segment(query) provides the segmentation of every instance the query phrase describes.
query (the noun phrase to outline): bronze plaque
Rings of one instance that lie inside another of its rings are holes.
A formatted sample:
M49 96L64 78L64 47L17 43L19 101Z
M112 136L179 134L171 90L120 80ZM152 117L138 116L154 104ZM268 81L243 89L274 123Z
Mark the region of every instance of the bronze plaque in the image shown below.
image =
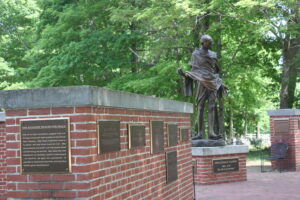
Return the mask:
M177 144L177 131L178 129L176 124L169 124L167 125L168 135L168 146L176 146Z
M128 127L129 133L129 149L134 148L142 147L146 146L145 135L145 126L141 125L129 125L129 129Z
M289 120L274 120L274 129L276 134L279 133L289 133Z
M164 122L162 121L151 121L151 153L156 153L160 152L164 150Z
M190 137L189 136L189 130L190 129L185 128L181 129L181 136L180 134L181 141L188 141Z
M70 144L69 123L69 119L63 118L58 119L48 119L26 120L21 120L21 155L22 173L66 173L71 172L70 159Z
M239 159L237 158L233 158L231 159L214 160L213 161L213 165L214 173L231 172L235 171L239 171Z
M166 152L166 182L169 183L178 179L177 166L177 151L172 151L174 152Z
M105 153L119 151L120 149L120 121L98 121L98 128L99 134L98 132L99 144L99 152L101 153Z

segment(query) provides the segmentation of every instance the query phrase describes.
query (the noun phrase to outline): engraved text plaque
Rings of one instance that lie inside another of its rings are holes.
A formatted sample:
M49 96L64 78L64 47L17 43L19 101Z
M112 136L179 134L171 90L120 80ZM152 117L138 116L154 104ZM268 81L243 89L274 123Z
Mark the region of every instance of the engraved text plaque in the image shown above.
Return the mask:
M230 172L235 171L239 171L239 160L238 158L234 158L232 159L227 159L217 160L213 160L213 165L214 173Z
M287 120L274 120L274 127L275 133L289 133L289 121Z
M67 173L71 171L70 164L70 148L69 123L69 119L63 118L58 119L48 119L26 120L21 120L21 155L22 173Z
M168 146L176 146L177 144L177 131L178 129L176 124L169 124L167 125L168 135Z
M166 178L166 182L169 183L178 179L177 168L177 152L175 151L171 152L167 152L166 155L166 173L167 177Z
M144 147L146 145L145 140L145 126L141 125L129 125L129 149L133 148Z
M156 153L160 152L164 150L164 122L162 121L151 121L151 153Z
M100 153L105 153L119 151L120 149L120 121L98 121L99 141L99 149Z
M181 138L181 141L188 141L189 139L189 129L185 128L181 129L181 136L180 134Z

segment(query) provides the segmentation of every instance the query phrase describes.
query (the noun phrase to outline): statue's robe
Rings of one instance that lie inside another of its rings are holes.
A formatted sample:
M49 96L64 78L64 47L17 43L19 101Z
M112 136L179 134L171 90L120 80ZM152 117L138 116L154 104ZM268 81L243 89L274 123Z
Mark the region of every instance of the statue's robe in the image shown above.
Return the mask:
M192 86L191 81L193 80L197 81L197 91L196 95L197 103L203 98L205 93L209 92L213 92L217 97L217 91L222 87L220 86L224 85L222 80L219 76L218 71L219 73L219 69L217 63L217 56L215 52L211 51L210 50L206 51L202 49L197 49L193 52L191 60L189 64L191 67L191 71L187 72L185 72L186 76L185 83L186 84L185 91L186 96L191 96L192 92ZM225 86L221 88L226 88Z

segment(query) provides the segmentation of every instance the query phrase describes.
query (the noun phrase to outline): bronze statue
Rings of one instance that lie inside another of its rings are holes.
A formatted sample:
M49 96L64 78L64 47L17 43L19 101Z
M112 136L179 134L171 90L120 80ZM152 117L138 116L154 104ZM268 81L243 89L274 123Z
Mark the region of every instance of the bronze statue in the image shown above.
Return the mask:
M215 107L216 99L218 95L222 94L222 92L226 92L226 88L218 74L220 70L217 61L217 54L210 50L212 43L212 38L208 35L203 35L200 40L203 48L198 48L194 50L191 60L189 63L191 70L187 72L183 72L181 68L178 68L178 74L185 77L186 88L186 96L192 96L192 80L196 81L197 85L196 98L198 109L198 135L192 139L202 139L205 131L204 118L204 112L205 102L208 101L208 131L209 139L219 139L223 136L217 135L214 131L214 126L215 120L214 111Z

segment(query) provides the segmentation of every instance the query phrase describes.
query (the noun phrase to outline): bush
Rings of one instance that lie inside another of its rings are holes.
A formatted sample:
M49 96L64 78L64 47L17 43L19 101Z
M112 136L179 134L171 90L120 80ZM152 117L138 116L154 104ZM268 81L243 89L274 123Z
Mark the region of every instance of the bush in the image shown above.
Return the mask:
M260 146L261 148L262 143L262 139L260 138L249 138L249 141L251 145L258 149Z

